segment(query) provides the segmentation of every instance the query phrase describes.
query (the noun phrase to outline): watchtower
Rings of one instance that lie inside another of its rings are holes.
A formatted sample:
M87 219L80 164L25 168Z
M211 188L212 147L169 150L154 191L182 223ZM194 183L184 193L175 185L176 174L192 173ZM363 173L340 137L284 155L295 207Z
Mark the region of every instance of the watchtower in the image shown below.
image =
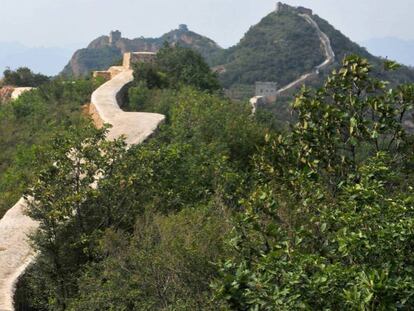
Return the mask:
M314 12L310 9L300 6L298 8L297 6L297 11L302 14L306 14L311 16L313 13Z
M180 24L179 26L179 30L185 32L189 31L188 26L185 24Z
M109 43L110 45L114 45L121 39L122 35L120 31L116 30L117 31L111 31L110 34L109 39Z
M277 83L275 82L256 82L256 86L255 95L258 96L262 96L266 97L271 96L275 96L277 93Z
M276 4L275 11L276 13L279 12L283 4L281 2L277 2Z

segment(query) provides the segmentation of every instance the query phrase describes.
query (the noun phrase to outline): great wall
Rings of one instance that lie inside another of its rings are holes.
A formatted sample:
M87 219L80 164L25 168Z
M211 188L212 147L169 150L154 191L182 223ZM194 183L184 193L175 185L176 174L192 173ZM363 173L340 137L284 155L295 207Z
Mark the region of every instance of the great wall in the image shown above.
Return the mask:
M94 72L94 77L102 77L108 81L101 86L92 94L89 112L96 126L99 127L106 123L112 125L106 139L111 140L124 136L126 140L127 146L138 144L150 137L164 120L165 116L154 113L132 112L125 112L120 108L122 96L125 89L133 80L133 72L131 68L131 63L140 61L147 62L152 60L154 53L125 53L123 66L114 66L105 71ZM25 270L35 259L36 255L27 237L38 228L38 224L24 213L28 203L22 198L9 210L0 221L0 311L14 311L13 299L16 283ZM276 97L304 82L311 77L316 75L335 61L335 55L328 36L322 31L312 17L312 11L300 7L296 8L298 15L305 19L316 30L321 42L326 58L323 63L315 67L313 71L303 75L294 81L276 91L275 96ZM253 107L253 114L260 103L264 103L263 96L255 96L250 101ZM30 88L21 88L15 90L12 95L12 99L15 99ZM276 11L293 8L278 3Z
M310 72L303 74L297 79L279 89L275 89L275 83L271 82L261 82L264 89L264 94L258 94L256 90L256 96L250 99L250 103L254 114L258 107L265 105L269 102L274 102L278 97L302 84L310 78L318 75L321 70L323 70L335 62L335 55L329 37L323 32L321 30L319 26L312 17L312 10L300 7L294 8L279 2L276 4L276 13L286 10L297 13L301 17L315 29L320 40L325 56L324 62L317 66ZM269 91L268 87L272 88Z
M95 74L95 76L103 75L109 79L92 94L89 111L96 126L100 127L105 123L112 125L106 139L111 140L124 136L128 146L141 143L152 135L165 118L163 115L154 113L130 112L124 112L120 107L122 94L128 84L133 81L133 72L131 68L131 62L142 61L151 61L151 53L126 53L123 66L111 67L108 71ZM0 221L0 311L14 311L13 299L16 283L25 270L35 259L36 255L27 237L38 228L38 224L25 214L27 203L22 197L17 204L10 209Z

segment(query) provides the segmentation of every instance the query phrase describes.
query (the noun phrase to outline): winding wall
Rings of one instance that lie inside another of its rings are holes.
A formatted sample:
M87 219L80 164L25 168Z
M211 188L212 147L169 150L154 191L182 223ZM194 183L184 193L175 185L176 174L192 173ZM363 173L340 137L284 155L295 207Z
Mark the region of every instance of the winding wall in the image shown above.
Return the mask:
M322 45L324 52L326 58L324 62L314 68L314 70L310 72L304 74L294 81L276 91L275 95L269 96L255 96L250 99L250 104L252 108L252 113L255 114L258 107L263 106L268 102L273 102L277 100L277 97L290 90L298 86L303 83L310 78L319 74L319 71L324 69L330 65L335 62L335 54L331 45L329 37L323 32L321 30L319 26L309 14L297 14L306 20L311 26L315 28Z
M156 130L160 123L164 121L165 117L161 114L133 112L125 112L121 110L117 99L124 89L133 79L133 75L132 70L124 69L113 78L97 89L92 95L90 109L93 118L97 127L108 122L112 127L108 134L107 139L112 140L124 136L128 145L139 144L153 134ZM27 236L38 228L38 224L29 217L24 214L27 204L22 197L15 206L10 209L0 221L0 311L10 311L14 310L13 303L13 297L17 280L27 267L35 258L35 253L30 244Z
M320 70L325 68L333 63L335 59L335 54L332 48L329 37L323 32L321 30L318 25L309 14L298 14L303 18L313 27L314 27L318 35L323 47L326 59L323 63L315 67L316 68L312 71L303 75L296 80L287 85L280 89L276 93L276 97L306 81L309 78L318 74Z

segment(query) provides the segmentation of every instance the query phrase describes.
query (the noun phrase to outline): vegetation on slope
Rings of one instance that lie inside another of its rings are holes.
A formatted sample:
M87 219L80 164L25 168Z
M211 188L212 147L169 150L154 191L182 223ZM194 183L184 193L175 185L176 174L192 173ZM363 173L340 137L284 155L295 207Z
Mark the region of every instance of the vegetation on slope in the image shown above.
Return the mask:
M29 68L25 67L21 67L14 71L9 69L5 70L3 74L3 78L1 81L1 85L8 85L18 87L37 87L49 81L50 78L41 74L36 74L32 72Z
M93 71L98 70L104 70L108 69L111 65L117 62L122 59L122 54L121 50L115 47L109 46L97 48L90 48L78 50L72 58L68 65L67 64L62 72L62 74L67 77L84 77L88 75Z
M70 134L56 137L47 153L51 165L40 171L39 178L30 192L37 200L32 204L30 214L41 223L41 229L34 239L35 245L42 253L23 281L20 295L29 299L29 304L37 310L89 310L196 309L200 307L215 310L219 304L211 300L210 282L218 275L214 263L222 259L227 252L224 240L230 230L229 217L230 209L238 207L238 202L248 191L250 169L249 158L264 141L264 128L258 125L250 115L250 107L233 103L212 93L217 84L201 57L183 49L164 48L155 67L171 72L172 68L183 68L182 73L170 79L169 87L178 87L173 89L147 88L148 98L144 105L153 111L166 113L167 121L154 139L125 151L122 140L111 143L103 141L104 131L85 128L74 129ZM193 80L194 85L202 87L205 81L213 81L209 93L188 86L181 87L191 72L196 72L199 82ZM103 176L96 190L89 187L98 169ZM130 107L140 107L130 97ZM198 62L187 62L188 56ZM207 68L204 74L200 74L200 68ZM143 81L137 81L141 89ZM152 101L157 97L163 100Z
M158 51L155 60L155 64L147 63L140 63L135 65L134 77L136 84L151 89L178 89L184 86L191 86L199 90L212 91L218 91L220 87L216 74L212 73L209 67L203 59L201 55L188 48L179 47L171 47L166 43L163 48Z
M253 84L257 81L272 81L276 82L281 86L288 84L324 61L324 56L321 49L319 37L315 31L304 19L293 12L286 12L272 13L263 18L261 22L256 25L249 30L239 44L225 51L220 59L216 60L217 63L224 64L226 70L220 76L220 80L226 88L230 87L237 84Z
M299 116L291 132L277 132L251 115L250 107L229 101L210 89L204 91L196 81L193 86L181 86L179 74L161 87L153 82L173 68L186 68L183 72L199 72L180 57L184 51L166 48L174 61L163 68L157 61L150 75L137 81L130 90L129 109L138 108L167 114L167 120L154 139L125 151L124 141L105 142L105 129L97 130L90 127L77 127L54 138L52 146L44 152L50 163L41 167L29 193L37 199L31 204L30 215L41 222L41 230L32 238L41 255L20 283L18 302L35 310L290 310L300 309L365 310L412 309L414 305L412 242L414 230L413 166L412 135L405 131L402 120L413 111L414 86L408 83L391 89L387 83L376 79L367 60L354 56L345 59L339 70L332 73L321 89L302 89L292 106ZM98 170L102 177L97 188L90 188ZM387 63L388 70L396 66ZM144 69L138 65L137 73Z
M256 25L252 26L238 44L227 49L221 49L214 41L190 31L180 29L172 31L158 38L121 39L113 48L118 49L118 58L122 58L122 53L128 51L157 51L166 41L171 44L193 49L201 54L210 66L220 72L219 79L222 85L226 90L226 94L233 99L246 100L254 95L254 85L256 81L275 81L281 87L293 81L302 75L311 71L325 59L320 40L314 28L302 18L296 8L290 7L289 9L271 13L265 17ZM311 16L330 39L336 55L336 62L325 70L321 70L319 75L306 81L307 86L321 87L330 71L341 66L341 60L348 55L356 54L368 59L375 67L372 73L378 78L389 81L394 85L414 81L414 70L403 65L398 71L390 72L384 71L382 66L383 60L372 55L345 36L326 21L316 15ZM85 55L75 54L71 62L65 69L65 74L86 74L93 69L106 69L111 63L110 59L99 61L99 65L89 67L85 60L93 58L96 63L100 57L100 49L104 50L109 48L109 39L106 35L93 41L87 49L82 50ZM291 111L287 104L293 97L298 88L285 93L275 104L268 107L278 118L282 122L291 122Z
M38 89L22 94L17 100L0 105L0 144L1 148L0 159L0 216L16 203L35 176L33 169L34 163L43 161L38 152L47 145L51 137L57 132L64 131L71 125L81 123L81 106L89 101L92 90L98 85L95 81L81 80L74 81L54 80L43 84Z

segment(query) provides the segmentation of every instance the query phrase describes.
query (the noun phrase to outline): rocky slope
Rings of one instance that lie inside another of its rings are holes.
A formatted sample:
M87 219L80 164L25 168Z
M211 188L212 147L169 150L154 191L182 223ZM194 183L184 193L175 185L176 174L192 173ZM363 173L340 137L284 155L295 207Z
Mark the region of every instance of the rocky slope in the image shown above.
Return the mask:
M178 44L181 46L192 48L199 52L208 60L214 58L221 49L214 41L189 30L185 25L180 25L180 28L171 31L158 38L146 38L142 37L134 39L121 38L110 44L110 36L102 36L92 41L87 48L76 51L69 63L61 73L66 76L76 76L74 77L84 76L95 70L104 70L121 60L123 53L127 52L140 51L155 52L166 42L173 45Z

